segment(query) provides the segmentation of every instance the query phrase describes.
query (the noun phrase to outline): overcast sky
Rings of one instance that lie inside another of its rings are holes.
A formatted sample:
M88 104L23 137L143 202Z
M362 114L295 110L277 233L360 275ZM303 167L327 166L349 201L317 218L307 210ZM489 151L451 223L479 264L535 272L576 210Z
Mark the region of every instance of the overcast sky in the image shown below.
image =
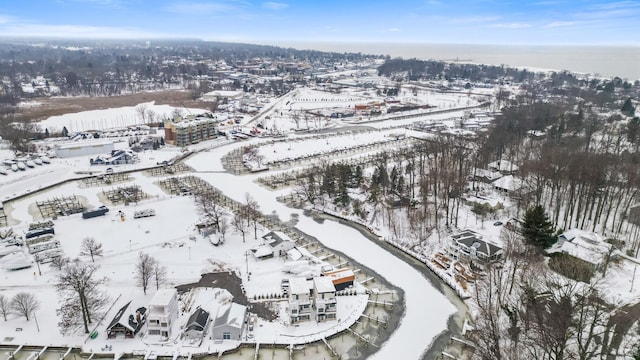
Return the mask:
M206 40L264 43L281 43L287 41L428 43L625 45L640 46L640 0L607 1L591 0L541 0L537 1L461 0L401 0L397 1L361 0L318 0L266 1L244 0L217 1L143 0L2 0L0 4L0 36L43 36L97 38L196 38Z

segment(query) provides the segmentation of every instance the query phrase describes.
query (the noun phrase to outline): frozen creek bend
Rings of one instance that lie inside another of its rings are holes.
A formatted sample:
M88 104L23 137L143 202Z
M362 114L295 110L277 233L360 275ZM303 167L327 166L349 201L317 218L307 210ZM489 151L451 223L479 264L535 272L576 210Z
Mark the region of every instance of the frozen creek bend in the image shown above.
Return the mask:
M196 170L205 172L196 175L207 181L226 195L239 202L245 202L247 192L258 202L261 211L265 214L276 213L283 219L287 219L292 213L297 214L299 221L295 227L318 240L327 247L341 252L374 271L392 284L402 289L405 297L405 312L398 326L390 337L371 358L376 359L420 359L432 342L439 334L446 330L449 317L456 312L456 307L421 273L405 262L370 240L357 230L334 221L325 221L321 224L304 215L301 210L291 209L280 203L275 198L282 193L269 191L253 181L260 175L245 175L237 176L224 172L220 159L232 149L229 145L197 154L186 160L187 164Z

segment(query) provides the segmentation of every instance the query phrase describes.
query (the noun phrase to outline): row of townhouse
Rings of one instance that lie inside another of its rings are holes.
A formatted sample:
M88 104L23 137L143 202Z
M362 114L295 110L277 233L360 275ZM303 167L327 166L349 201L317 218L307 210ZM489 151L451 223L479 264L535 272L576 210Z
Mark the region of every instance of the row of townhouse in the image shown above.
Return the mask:
M290 279L289 298L289 314L291 323L303 321L309 321L314 319L318 322L328 320L336 319L337 309L336 290L332 280L327 277L316 277L310 280L300 277Z

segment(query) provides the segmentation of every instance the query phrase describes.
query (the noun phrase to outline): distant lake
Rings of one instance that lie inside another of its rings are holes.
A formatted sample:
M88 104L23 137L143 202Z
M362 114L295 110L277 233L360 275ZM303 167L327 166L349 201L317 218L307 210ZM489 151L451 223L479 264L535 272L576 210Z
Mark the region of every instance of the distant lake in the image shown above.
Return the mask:
M363 43L289 42L274 45L292 47L300 49L314 49L326 51L347 52L360 52L368 54L381 54L395 57L442 60L449 61L456 60L475 63L497 65L506 65L514 67L526 67L544 70L567 70L573 72L608 77L618 77L633 81L640 79L640 47L608 46L526 46L492 45L436 44L396 43Z

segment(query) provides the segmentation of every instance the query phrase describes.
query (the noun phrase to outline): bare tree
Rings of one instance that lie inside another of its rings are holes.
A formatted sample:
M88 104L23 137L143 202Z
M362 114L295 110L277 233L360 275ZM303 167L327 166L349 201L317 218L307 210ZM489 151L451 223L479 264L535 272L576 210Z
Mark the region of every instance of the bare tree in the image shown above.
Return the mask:
M225 240L225 236L230 227L230 224L228 219L226 218L221 218L219 224L218 223L219 228L219 232L223 241Z
M246 226L245 220L243 215L242 212L237 212L236 214L235 212L232 222L234 229L242 234L242 237L244 243L245 241L245 237L247 229Z
M144 294L146 294L147 288L152 279L154 275L154 270L157 265L157 260L151 256L143 252L140 252L136 265L135 270L135 277L138 281L138 285L140 285L143 289Z
M166 266L163 266L158 263L157 262L153 268L153 272L152 276L156 286L156 290L159 290L160 285L164 284L166 282L167 278L167 270Z
M26 320L29 321L29 317L34 311L38 309L40 305L38 300L33 294L24 292L20 292L13 297L10 304L11 309L14 313L25 316Z
M57 312L61 320L58 325L63 332L68 331L74 326L82 324L84 328L85 333L89 333L89 325L98 314L101 309L109 299L100 287L108 282L107 277L98 277L96 273L99 267L93 264L86 264L79 261L73 261L64 266L62 273L58 275L56 286L57 290L61 297L60 301L61 305ZM82 323L78 320L82 318ZM79 312L82 316L78 317Z
M9 299L5 296L0 294L0 312L2 315L4 319L4 321L7 321L7 317L11 312L11 305Z
M224 208L219 204L217 194L213 192L204 192L199 194L197 198L197 202L201 211L203 212L206 217L213 221L216 226L217 231L220 232L220 223L221 219L225 212Z
M144 103L143 103L136 106L135 105L135 110L140 117L142 121L140 122L144 123L148 122L146 120L148 114L149 108L148 110L148 105Z
M245 199L244 210L246 213L247 227L253 227L254 231L254 237L257 241L257 228L258 224L257 221L260 215L259 208L259 204L253 198L249 193L245 193Z
M51 266L55 269L59 271L63 269L65 265L67 265L70 261L69 257L63 256L53 257L51 264Z
M95 263L94 256L102 256L103 254L102 244L91 237L87 237L82 240L80 255L83 256L90 256L92 261Z

